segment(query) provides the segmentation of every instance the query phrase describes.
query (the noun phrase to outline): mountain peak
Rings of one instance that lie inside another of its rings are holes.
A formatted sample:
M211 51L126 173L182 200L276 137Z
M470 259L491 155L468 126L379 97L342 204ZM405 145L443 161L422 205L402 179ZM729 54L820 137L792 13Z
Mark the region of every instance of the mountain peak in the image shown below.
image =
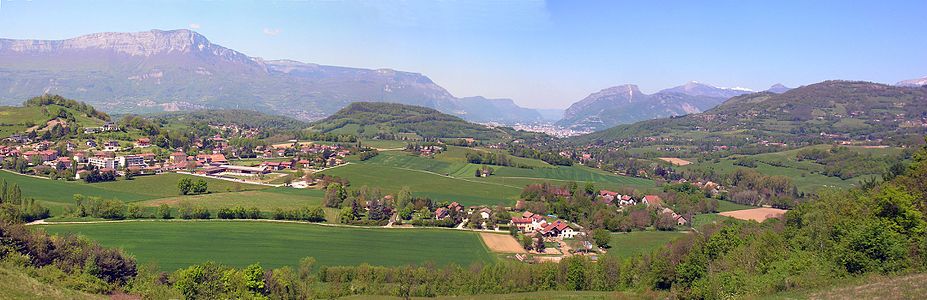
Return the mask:
M768 89L766 91L779 94L779 93L783 93L791 89L791 88L788 87L780 83L777 83L773 85Z
M693 96L701 96L723 98L728 98L752 92L751 90L743 88L729 88L715 87L715 86L695 81L689 81L683 85L662 90L658 93L678 93Z
M918 87L927 85L927 76L925 76L925 77L900 81L894 85L898 86L913 87Z

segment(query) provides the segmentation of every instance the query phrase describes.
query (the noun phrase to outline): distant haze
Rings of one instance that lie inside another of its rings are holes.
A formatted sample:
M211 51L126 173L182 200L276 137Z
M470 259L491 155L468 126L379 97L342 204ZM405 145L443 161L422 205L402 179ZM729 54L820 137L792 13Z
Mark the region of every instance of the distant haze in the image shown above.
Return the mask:
M0 10L0 37L19 39L63 39L96 32L135 32L153 29L189 28L208 36L212 42L264 59L290 59L319 64L374 69L387 68L424 74L454 95L479 95L489 98L509 98L525 108L564 108L597 90L626 83L636 83L642 92L649 94L693 80L721 87L744 87L760 91L776 83L794 87L830 79L863 80L888 83L923 77L927 71L927 39L921 38L927 25L926 1L884 1L879 3L828 1L783 1L773 4L753 1L715 2L691 1L609 1L580 3L547 1L356 1L222 1L130 1L3 1Z

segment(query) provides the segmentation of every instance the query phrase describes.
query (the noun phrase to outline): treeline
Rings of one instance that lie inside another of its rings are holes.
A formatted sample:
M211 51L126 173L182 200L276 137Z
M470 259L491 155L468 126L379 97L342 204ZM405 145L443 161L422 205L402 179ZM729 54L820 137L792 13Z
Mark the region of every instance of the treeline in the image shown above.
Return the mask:
M512 159L507 155L499 153L499 154L493 152L485 151L487 152L479 151L470 151L468 150L465 155L468 163L477 164L493 165L502 166L506 166L522 168L531 168L530 166L526 166L518 163Z
M161 113L148 116L149 119L161 124L183 124L193 126L216 125L234 125L245 128L259 128L263 131L282 132L294 132L306 128L307 124L298 120L284 116L272 115L250 110L226 109L218 109L214 110L206 110L182 112L173 112Z
M25 101L23 105L27 107L37 107L51 105L56 105L66 107L85 114L89 117L104 120L110 120L110 117L106 113L97 110L92 106L85 103L70 99L57 95L46 94L41 96L32 98Z
M8 183L4 180L0 180L0 222L10 222L14 223L21 222L29 222L50 217L50 213L49 209L39 204L33 199L24 199L21 190L17 184L13 183Z
M109 171L103 172L97 169L94 169L83 175L83 180L87 183L93 183L104 182L115 181L117 176L116 177L115 171Z
M570 166L574 163L570 158L564 157L556 153L548 151L544 152L537 150L527 146L517 145L510 145L508 148L508 152L512 155L525 158L538 159L553 165Z
M845 147L835 146L827 150L814 148L801 150L796 154L796 158L800 161L811 161L824 166L821 174L834 177L838 177L844 180L864 175L881 175L887 172L891 172L893 168L897 171L901 164L901 161L910 157L910 154L904 153L897 155L887 155L877 156L868 153L864 154Z
M353 143L359 141L355 135L337 134L330 133L308 132L300 132L300 139L304 140L319 141L337 142L346 143L348 142Z

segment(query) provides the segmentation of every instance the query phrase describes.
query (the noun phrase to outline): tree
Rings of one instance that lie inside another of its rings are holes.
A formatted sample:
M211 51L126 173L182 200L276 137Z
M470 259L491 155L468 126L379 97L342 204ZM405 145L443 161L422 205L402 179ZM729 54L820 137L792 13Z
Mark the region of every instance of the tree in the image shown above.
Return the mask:
M397 199L396 206L398 208L403 208L407 206L408 204L412 202L412 194L408 186L403 186L397 195Z
M193 184L191 188L191 192L194 194L203 194L207 193L208 189L208 185L205 179L197 179Z
M163 219L171 219L171 210L168 204L161 204L158 209L158 216Z
M532 248L532 239L526 235L522 235L520 239L521 246L526 250L531 250Z
M327 188L323 198L325 206L335 208L341 207L342 204L347 197L346 192L343 187L340 183L330 183Z
M536 232L538 233L535 233L535 239L536 239L534 247L536 251L540 253L544 251L546 247L543 236L540 232Z
M178 188L181 195L186 195L191 193L193 185L192 179L184 177L186 178L181 178L178 182Z
M609 231L601 228L599 229L595 229L593 232L592 237L595 242L596 245L601 248L608 248L608 244L611 238Z

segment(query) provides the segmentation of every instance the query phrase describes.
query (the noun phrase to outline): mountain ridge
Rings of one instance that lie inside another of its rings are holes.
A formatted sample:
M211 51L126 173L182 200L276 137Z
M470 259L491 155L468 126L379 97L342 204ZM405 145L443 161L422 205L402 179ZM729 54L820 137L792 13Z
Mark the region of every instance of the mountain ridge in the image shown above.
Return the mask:
M474 120L485 120L499 117L499 111L478 110L484 106L492 106L490 102L462 101L423 74L389 69L368 69L332 66L288 60L267 60L250 56L215 43L195 31L181 30L154 30L130 33L108 32L90 34L63 40L26 40L0 39L0 104L15 104L15 100L46 93L60 94L70 98L85 99L107 111L119 113L143 113L163 111L233 108L275 113L305 120L321 119L352 102L366 101L393 102L430 107ZM514 105L505 107L516 111L503 115L514 119L498 120L507 123L540 121L540 115L532 114L529 109Z
M573 139L574 142L587 143L595 141L608 143L626 141L658 141L663 144L676 145L690 145L695 142L716 146L729 146L747 142L756 143L761 141L790 144L814 142L821 143L840 141L868 141L901 144L921 140L927 129L927 92L927 88L906 88L870 82L831 80L795 88L780 94L769 92L761 92L734 97L715 107L704 112L682 116L644 121L631 124L621 125Z
M565 110L563 119L558 121L557 125L579 130L602 130L616 125L627 124L650 119L683 115L705 111L721 103L729 97L750 93L743 89L721 88L692 81L683 85L661 90L653 94L644 94L635 84L625 84L606 88L596 92L573 104Z

